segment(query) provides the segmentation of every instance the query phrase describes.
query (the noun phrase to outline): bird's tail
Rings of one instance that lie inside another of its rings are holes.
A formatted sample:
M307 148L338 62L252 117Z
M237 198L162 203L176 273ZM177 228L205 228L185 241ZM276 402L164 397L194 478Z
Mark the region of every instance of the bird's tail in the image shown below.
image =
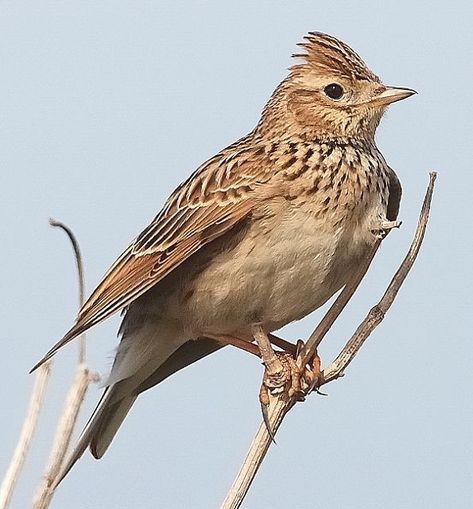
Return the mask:
M101 458L112 441L119 428L140 392L140 386L186 341L175 327L166 323L149 321L142 323L132 314L133 321L124 320L122 339L119 346L110 375L106 383L106 388L97 406L87 424L80 438L76 447L62 469L60 474L55 482L55 487L61 481L89 446L94 458Z
M54 481L53 490L61 482L89 446L94 457L98 459L102 457L111 443L119 428L139 394L158 384L165 379L176 372L219 349L222 345L211 339L203 338L196 341L192 340L185 342L178 348L179 342L175 343L173 347L169 347L169 341L167 344L169 349L164 355L162 342L160 361L155 357L152 361L144 365L131 376L121 379L113 379L113 369L110 382L87 424L74 450L62 468L58 478ZM135 359L137 358L136 352L128 350L128 355Z
M131 396L127 396L114 403L106 404L97 409L96 421L91 429L91 434L89 442L92 455L97 459L101 458L107 450L119 428L135 401L138 395Z
M101 458L104 454L112 441L120 426L131 408L138 395L129 395L122 397L115 401L120 381L119 383L109 387L105 391L86 426L74 450L62 468L60 474L54 483L53 490L61 482L89 446L91 452L96 459Z

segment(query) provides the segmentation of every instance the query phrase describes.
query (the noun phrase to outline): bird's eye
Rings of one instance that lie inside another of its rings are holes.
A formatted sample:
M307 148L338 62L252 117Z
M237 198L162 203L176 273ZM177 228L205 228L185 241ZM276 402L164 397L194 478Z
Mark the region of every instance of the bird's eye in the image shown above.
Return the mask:
M343 96L344 92L342 86L336 83L331 83L324 88L324 93L329 97L332 99L337 100L341 98Z

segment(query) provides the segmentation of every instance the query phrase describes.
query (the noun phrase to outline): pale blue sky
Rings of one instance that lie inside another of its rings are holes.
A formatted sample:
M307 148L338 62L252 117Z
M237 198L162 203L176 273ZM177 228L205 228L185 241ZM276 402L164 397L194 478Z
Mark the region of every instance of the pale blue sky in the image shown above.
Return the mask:
M89 292L118 254L160 208L167 195L201 162L251 129L273 89L284 76L297 43L308 30L322 30L346 40L388 84L415 88L420 94L392 107L378 131L378 142L389 163L398 170L404 189L401 213L403 228L388 237L362 288L320 350L327 363L382 292L409 244L430 170L439 170L431 223L420 258L384 323L370 339L343 379L328 386L329 398L314 397L289 415L246 501L245 508L404 509L470 508L473 497L472 311L471 239L472 148L473 8L470 1L275 1L16 1L0 2L0 168L1 249L0 254L1 383L0 470L3 474L17 437L33 380L26 372L72 323L76 310L76 280L70 249L64 236L47 225L50 215L69 224L79 237L85 258ZM217 508L245 453L260 418L257 395L263 369L254 358L228 348L182 372L140 398L103 461L97 462L87 453L59 489L51 508ZM27 507L46 460L54 420L71 377L77 347L73 344L57 355L44 415L12 507ZM89 365L105 374L113 357L117 317L89 333ZM321 312L286 329L288 338L307 337ZM81 426L101 393L93 386L81 416ZM304 450L298 444L298 435L313 436Z

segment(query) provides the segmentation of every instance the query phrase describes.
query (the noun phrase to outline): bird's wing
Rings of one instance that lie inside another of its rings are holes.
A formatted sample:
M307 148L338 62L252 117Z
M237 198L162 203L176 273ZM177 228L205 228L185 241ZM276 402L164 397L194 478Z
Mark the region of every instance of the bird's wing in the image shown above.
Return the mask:
M86 330L127 306L205 245L223 234L250 215L254 204L253 192L256 187L269 179L271 175L260 170L264 150L247 144L242 140L211 159L201 167L171 195L161 212L124 252L113 265L79 312L76 323L66 334L38 363L32 371L53 356L57 350Z
M388 220L393 221L397 219L400 207L400 203L402 194L402 188L399 180L395 172L392 169L389 174L389 195L388 200L387 211L386 216Z

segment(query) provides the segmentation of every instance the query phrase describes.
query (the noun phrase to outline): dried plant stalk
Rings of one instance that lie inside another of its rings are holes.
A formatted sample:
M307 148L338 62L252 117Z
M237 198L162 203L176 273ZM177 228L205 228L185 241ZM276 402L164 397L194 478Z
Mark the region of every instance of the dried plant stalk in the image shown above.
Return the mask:
M63 413L58 425L52 449L45 474L37 490L34 502L34 509L43 509L49 506L53 493L50 488L61 467L65 457L76 421L89 384L93 380L97 379L96 375L91 375L85 364L86 346L84 334L79 340L79 355L76 376L67 396ZM7 509L11 500L15 486L20 474L29 449L43 404L47 384L51 371L52 362L50 361L40 367L36 375L29 406L20 436L10 464L0 488L0 509ZM70 228L60 222L50 220L51 225L60 228L66 232L73 247L77 267L79 284L79 301L82 306L84 300L85 290L83 265L78 242Z
M51 370L51 360L40 367L35 377L34 385L33 387L27 412L21 432L13 455L7 471L2 482L0 489L0 509L7 509L10 503L15 487L20 475L34 435L39 417L43 404L45 394Z
M34 498L33 505L33 509L43 509L49 506L51 500L53 495L51 488L60 470L67 452L82 403L83 403L89 384L93 378L90 374L89 370L85 364L79 364L76 371L75 379L69 390L55 435L52 448L44 475L38 487Z
M44 509L48 507L52 499L54 492L51 488L62 467L70 444L73 431L90 382L97 379L97 375L91 375L85 363L86 357L86 338L84 333L79 339L79 355L75 378L69 390L59 422L57 426L52 448L44 474L37 488L34 498L33 505L34 509ZM61 222L50 219L50 225L61 228L68 236L72 245L76 262L79 286L79 305L83 305L85 294L85 289L83 263L78 241L70 228Z

